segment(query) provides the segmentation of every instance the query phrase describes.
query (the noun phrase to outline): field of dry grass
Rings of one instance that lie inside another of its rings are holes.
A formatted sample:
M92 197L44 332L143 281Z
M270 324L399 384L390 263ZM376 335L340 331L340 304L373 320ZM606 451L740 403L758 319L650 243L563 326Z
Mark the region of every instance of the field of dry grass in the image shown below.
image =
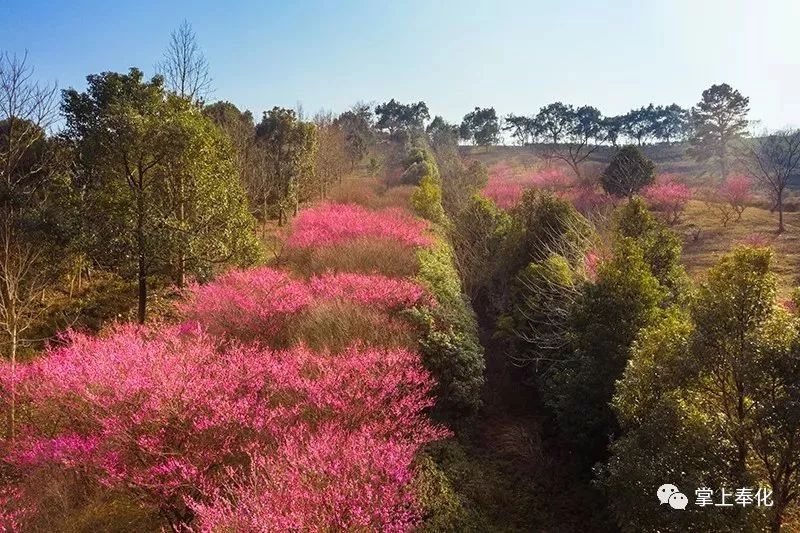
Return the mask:
M689 203L680 223L672 228L684 238L684 262L691 276L696 278L738 244L766 244L772 247L775 253L774 268L780 279L782 291L786 292L800 283L800 213L784 213L786 231L780 234L776 233L778 215L760 207L747 207L739 221L731 221L724 228L717 214L702 201L694 200Z

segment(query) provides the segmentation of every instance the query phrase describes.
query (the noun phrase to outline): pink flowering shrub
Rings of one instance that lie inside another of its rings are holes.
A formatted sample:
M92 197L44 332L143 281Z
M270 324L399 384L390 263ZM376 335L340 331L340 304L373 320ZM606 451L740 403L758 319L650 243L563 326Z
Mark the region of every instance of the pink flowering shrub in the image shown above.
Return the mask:
M559 196L571 202L577 211L586 216L602 211L612 206L614 200L611 196L604 192L598 192L595 188L584 186L569 189L559 193Z
M739 221L748 204L753 200L752 183L746 176L739 175L735 175L727 178L718 191L719 200L728 204L736 215L736 220Z
M520 177L523 183L530 183L537 188L553 192L564 191L570 189L576 185L574 177L557 168L551 168L524 174Z
M510 209L517 205L521 199L525 189L522 184L508 181L503 181L495 177L490 175L488 182L482 191L483 195L490 199L499 207L503 209Z
M377 274L329 273L313 277L308 281L292 278L284 272L268 267L262 267L241 271L232 271L205 285L192 284L185 293L185 301L178 305L188 321L199 323L208 331L216 335L228 335L244 340L257 339L274 344L283 338L284 330L294 328L294 318L307 311L335 300L344 300L369 308L372 313L392 312L418 305L434 305L430 295L419 285L409 280L393 278Z
M290 248L300 249L335 244L366 237L394 240L413 246L429 246L433 241L426 233L429 227L427 222L412 216L403 210L391 208L378 211L374 211L355 204L339 204L326 203L303 211L296 218L286 244Z
M642 193L649 206L654 210L662 213L667 223L672 224L677 223L687 204L692 198L692 190L687 186L677 181L670 175L660 176L656 183L645 188Z
M331 299L344 299L385 310L394 310L408 308L420 304L433 305L433 301L429 294L418 284L408 280L392 278L380 275L368 275L348 273L333 273L312 277L309 282L309 287L316 298Z
M488 182L482 191L483 195L494 201L497 206L503 209L510 209L519 203L525 190L535 188L552 192L563 192L575 186L575 180L560 169L554 168L539 170L523 170L513 169L505 163L501 163L490 169Z
M177 306L189 320L201 323L214 335L226 334L246 339L254 335L263 337L273 335L287 325L291 317L310 306L314 298L306 283L294 279L285 272L267 267L229 271L213 282L203 285L195 283L189 285L184 293L185 300Z
M71 333L68 344L19 369L16 393L19 412L28 414L19 422L16 446L3 449L4 461L22 480L15 506L35 512L39 487L24 484L24 478L52 468L79 473L111 489L130 492L135 499L156 508L175 531L187 527L198 513L205 530L240 519L250 526L240 530L331 528L406 530L414 524L419 515L405 489L411 474L411 462L418 447L446 435L446 431L431 424L423 412L433 404L430 394L433 384L416 355L404 350L351 348L334 357L299 347L284 352L230 343L223 347L197 326L172 327L159 330L124 325L102 339ZM0 399L8 401L9 373L3 368ZM236 485L242 491L222 490Z
M249 471L231 477L231 481L213 496L209 503L196 505L200 531L263 531L265 525L276 531L408 531L413 529L419 518L413 496L408 489L413 473L409 467L418 447L413 445L376 439L369 430L347 433L326 425L311 436L296 431L281 449L286 457L275 458L255 452ZM352 483L362 478L385 480L380 483ZM315 484L309 485L308 478L313 478Z
M770 241L764 234L753 233L748 235L742 240L742 244L747 246L758 247L766 247L770 246Z

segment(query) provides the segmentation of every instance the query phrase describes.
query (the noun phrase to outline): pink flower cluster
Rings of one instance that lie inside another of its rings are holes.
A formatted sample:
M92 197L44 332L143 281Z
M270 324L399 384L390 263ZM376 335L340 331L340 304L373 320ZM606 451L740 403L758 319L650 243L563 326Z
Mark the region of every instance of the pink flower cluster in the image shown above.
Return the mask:
M582 186L562 191L558 193L560 197L571 202L577 211L584 215L590 215L611 206L614 200L611 196L605 193L599 192L595 189L587 186Z
M655 210L663 213L668 223L673 224L678 221L686 206L693 196L692 190L684 184L677 181L671 175L665 175L660 177L656 183L645 188L641 193L651 208Z
M446 435L446 431L431 424L423 412L432 405L432 381L416 355L400 349L350 349L334 357L298 347L285 351L272 351L254 345L220 344L201 329L173 327L158 330L124 325L103 338L71 334L65 347L58 348L20 370L15 391L20 412L35 413L19 424L16 444L3 460L26 476L40 469L60 468L67 472L80 471L109 487L131 491L139 500L153 504L174 528L184 528L197 516L201 529L211 531L229 525L233 530L362 529L406 530L419 518L407 490L413 456L421 445ZM19 505L37 501L38 487L24 486ZM3 401L11 384L2 379Z
M535 188L552 192L564 192L575 186L575 180L560 169L554 168L533 171L514 169L505 163L502 163L492 167L487 185L483 188L483 194L494 201L497 206L506 209L513 208L520 200L525 190Z
M737 215L737 220L739 219L749 203L753 201L752 181L745 176L739 175L735 175L727 178L718 191L719 199L724 202L728 203Z
M487 184L482 191L484 196L490 199L499 207L503 209L510 209L517 205L521 199L525 189L522 184L498 179L491 175Z
M243 339L258 338L265 339L290 324L293 316L316 305L332 300L345 300L369 307L378 312L396 311L419 304L433 306L433 300L421 286L409 280L393 278L375 274L331 273L313 277L307 281L294 278L282 271L267 267L262 267L248 270L228 272L212 283L204 285L194 284L187 288L185 301L179 307L189 321L199 323L210 332L219 335L232 335Z
M341 204L325 203L303 211L295 219L291 233L288 238L287 245L292 248L305 248L335 244L359 238L371 238L395 240L413 246L429 246L433 239L426 233L429 227L426 221L414 217L399 209L389 209L374 211L355 204Z

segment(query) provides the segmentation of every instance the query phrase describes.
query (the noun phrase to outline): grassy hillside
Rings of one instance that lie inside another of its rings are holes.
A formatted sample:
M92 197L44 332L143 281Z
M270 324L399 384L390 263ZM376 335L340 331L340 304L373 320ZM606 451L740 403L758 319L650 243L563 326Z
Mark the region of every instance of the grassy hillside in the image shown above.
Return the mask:
M777 213L772 213L767 209L756 207L746 208L740 221L730 221L725 228L713 211L702 201L693 200L689 203L682 219L674 228L684 239L684 262L690 274L695 278L700 275L738 244L749 243L761 243L770 245L775 253L775 269L780 278L782 289L787 290L800 282L800 213L784 213L786 230L781 234L776 234Z

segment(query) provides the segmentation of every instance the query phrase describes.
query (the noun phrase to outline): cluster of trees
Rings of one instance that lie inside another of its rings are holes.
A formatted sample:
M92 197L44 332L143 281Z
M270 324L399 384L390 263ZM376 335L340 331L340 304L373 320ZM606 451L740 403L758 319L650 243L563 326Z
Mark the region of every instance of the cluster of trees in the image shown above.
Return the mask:
M691 133L690 112L676 104L665 106L656 106L652 104L629 112L623 115L603 117L596 108L589 106L576 107L559 102L555 102L541 108L537 115L529 116L510 114L505 117L503 130L508 131L518 144L545 143L557 144L566 142L577 122L583 122L583 128L587 126L587 120L591 120L594 132L591 140L600 143L607 142L615 147L622 137L641 146L652 139L668 143L686 139Z
M780 530L797 504L800 458L798 410L798 318L795 305L780 305L775 276L770 272L771 254L768 249L741 247L722 259L699 286L691 283L680 263L681 240L650 214L643 199L633 196L615 210L609 231L599 232L567 202L548 193L530 190L510 213L500 210L489 200L475 195L454 220L453 242L466 285L480 315L495 323L494 337L502 339L511 362L518 367L520 394L529 399L529 383L557 423L562 437L568 441L588 473L594 470L596 486L608 495L609 508L621 528L628 530ZM684 513L676 519L654 507L655 490L666 478L687 487L766 487L772 491L773 507L749 508L735 515L704 509Z
M86 90L63 90L37 82L27 57L0 53L0 239L0 325L14 361L19 347L28 345L25 334L43 326L47 335L53 301L79 293L95 272L113 273L136 284L138 321L146 321L151 288L167 285L183 286L188 277L205 280L223 266L254 264L263 252L256 230L258 219L265 227L272 218L283 224L298 208L299 203L315 197L326 197L329 189L365 157L375 131L369 106L359 105L338 116L321 112L306 122L293 110L276 107L264 113L258 125L249 111L241 111L229 102L204 103L212 86L207 63L187 22L175 31L156 75L149 79L136 67L125 73L105 72L88 76ZM72 318L63 317L58 327L65 327Z

